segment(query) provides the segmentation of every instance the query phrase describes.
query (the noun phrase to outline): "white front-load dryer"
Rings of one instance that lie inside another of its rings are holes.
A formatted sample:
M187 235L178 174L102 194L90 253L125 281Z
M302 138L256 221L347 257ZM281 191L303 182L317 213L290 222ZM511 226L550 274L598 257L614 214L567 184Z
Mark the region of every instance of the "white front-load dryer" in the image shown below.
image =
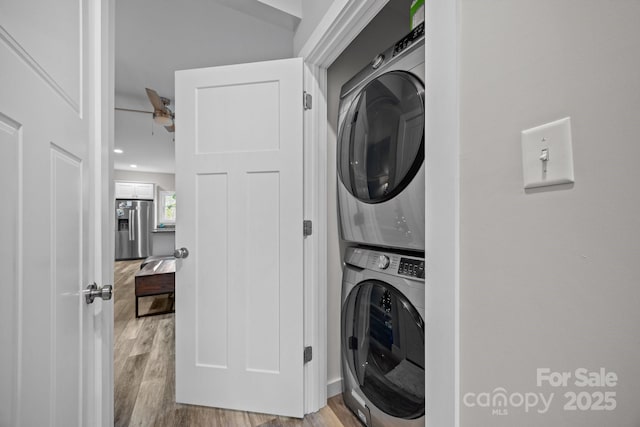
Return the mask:
M424 125L424 26L422 25L382 53L342 87L340 103L337 157L338 186L337 190L341 237L348 242L379 247L424 251L425 214Z
M346 405L367 427L425 427L425 333L424 322L425 310L424 259L411 255L354 247L346 248L342 288L341 336L342 355L343 397Z

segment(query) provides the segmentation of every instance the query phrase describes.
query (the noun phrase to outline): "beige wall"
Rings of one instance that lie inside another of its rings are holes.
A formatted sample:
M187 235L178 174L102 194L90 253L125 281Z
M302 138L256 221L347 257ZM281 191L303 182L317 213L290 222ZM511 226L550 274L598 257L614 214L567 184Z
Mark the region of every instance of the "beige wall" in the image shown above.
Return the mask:
M539 426L599 426L633 427L640 425L640 331L640 192L637 187L640 182L640 1L634 0L521 0L517 1L461 0L460 19L460 372L461 398L470 393L492 392L500 386L508 393L555 393L548 412L541 414L533 407L528 413L521 407L507 406L508 415L492 415L491 408L460 405L462 427ZM575 185L525 193L522 184L520 131L567 116L572 120ZM617 407L611 411L565 411L566 392L616 392ZM574 384L576 368L598 371L601 367L618 375L616 387L579 387ZM537 368L571 372L567 387L536 386Z
M336 139L340 88L354 75L370 62L372 58L409 32L408 4L406 14L399 13L397 5L393 8L388 5L378 14L328 69L327 84L328 84L327 97L328 108L327 113L329 125L328 136L327 201L328 245L328 323L327 328L328 344L328 361L327 374L330 394L340 391L339 386L341 380L340 361L340 323L342 260L338 232L336 197ZM407 2L409 0L394 0L395 4L401 1Z

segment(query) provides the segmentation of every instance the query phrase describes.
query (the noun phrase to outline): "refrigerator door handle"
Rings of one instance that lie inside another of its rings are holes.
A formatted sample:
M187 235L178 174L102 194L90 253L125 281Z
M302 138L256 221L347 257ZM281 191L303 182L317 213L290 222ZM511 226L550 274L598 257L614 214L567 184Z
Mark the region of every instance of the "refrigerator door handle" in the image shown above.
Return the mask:
M134 212L131 208L129 211L129 221L128 225L129 239L130 241L134 240L134 232L133 228L134 224L134 219L135 217Z

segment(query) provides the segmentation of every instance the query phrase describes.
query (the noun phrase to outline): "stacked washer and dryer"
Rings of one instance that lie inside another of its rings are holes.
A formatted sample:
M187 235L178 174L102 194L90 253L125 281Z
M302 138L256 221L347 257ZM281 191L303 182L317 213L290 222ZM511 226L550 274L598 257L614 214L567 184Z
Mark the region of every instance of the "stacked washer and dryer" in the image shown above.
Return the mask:
M424 95L424 23L381 54L342 87L340 102L338 148L338 209L341 237L346 246L343 273L341 327L343 394L345 403L366 426L373 427L387 426L400 427L425 426L425 357L424 353L425 325L424 250L425 246Z

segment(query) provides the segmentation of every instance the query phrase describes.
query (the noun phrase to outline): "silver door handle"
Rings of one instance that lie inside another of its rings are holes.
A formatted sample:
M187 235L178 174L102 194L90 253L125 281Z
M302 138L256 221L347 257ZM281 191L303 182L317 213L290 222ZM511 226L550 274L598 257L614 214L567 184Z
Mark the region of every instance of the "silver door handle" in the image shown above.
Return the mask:
M137 218L138 211L137 209L133 211L132 212L132 221L130 225L131 239L132 240L137 240L138 238L137 221L136 217Z
M112 298L113 291L111 285L106 285L99 288L95 282L90 284L89 284L84 292L87 305L88 304L92 304L95 298L97 297L101 298L106 301Z
M187 248L183 247L182 248L176 249L175 249L174 253L174 257L177 258L186 258L189 256L189 252Z
M128 229L129 239L130 241L133 240L133 219L134 215L133 214L133 210L129 210L128 213Z

